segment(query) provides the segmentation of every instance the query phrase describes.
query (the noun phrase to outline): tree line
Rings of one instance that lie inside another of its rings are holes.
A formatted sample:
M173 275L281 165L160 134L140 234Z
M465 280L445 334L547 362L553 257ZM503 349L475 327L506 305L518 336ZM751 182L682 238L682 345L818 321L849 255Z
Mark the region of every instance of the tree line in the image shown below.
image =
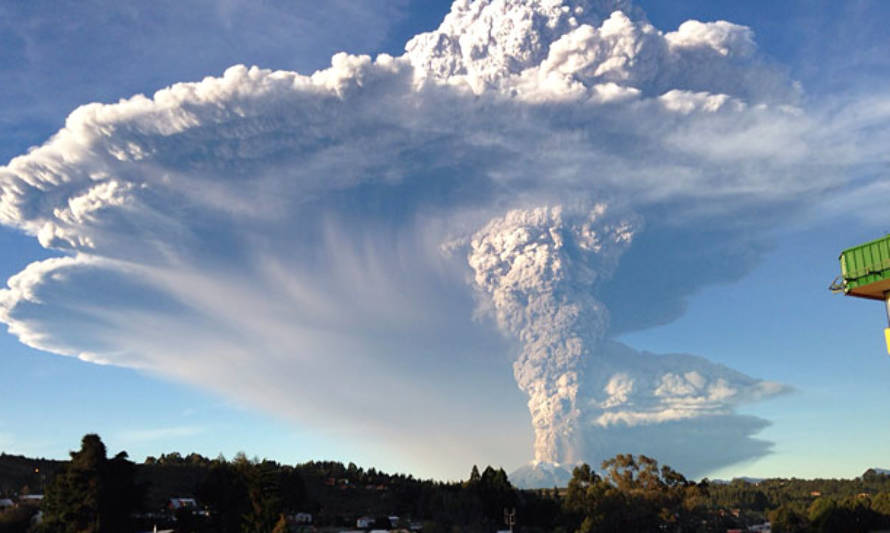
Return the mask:
M599 471L584 463L575 468L567 487L538 490L519 490L512 486L503 468L473 466L465 482L449 483L417 479L410 475L387 473L332 461L315 461L292 466L238 455L231 460L173 453L134 464L123 451L111 458L98 435L86 435L68 462L59 464L45 486L41 524L31 524L36 509L17 508L0 513L0 532L120 533L151 530L159 521L180 533L282 533L296 529L289 517L298 512L311 513L316 526L355 528L357 516L373 517L372 527L390 529L392 516L399 516L399 527L436 533L496 531L513 522L516 531L539 532L699 531L722 532L771 520L774 532L868 531L890 527L890 477L871 471L853 480L818 480L772 479L754 483L738 480L728 483L687 480L682 474L643 455L622 454L601 463ZM171 497L195 498L200 507L172 509L165 506Z

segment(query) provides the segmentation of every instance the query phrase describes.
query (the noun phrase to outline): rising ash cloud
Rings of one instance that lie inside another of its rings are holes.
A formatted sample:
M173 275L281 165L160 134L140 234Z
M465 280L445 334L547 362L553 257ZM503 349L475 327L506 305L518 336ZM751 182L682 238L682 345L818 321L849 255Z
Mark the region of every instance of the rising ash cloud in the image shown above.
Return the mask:
M182 84L110 105L87 104L74 111L56 136L0 169L0 222L30 234L60 257L32 264L11 279L0 295L0 317L21 341L33 347L98 363L128 366L212 390L331 435L361 436L365 445L401 455L404 467L456 478L470 462L551 463L597 462L617 452L650 453L693 475L768 453L771 444L754 437L769 422L737 413L738 405L782 394L786 388L693 356L645 354L615 341L618 334L672 321L683 314L685 298L702 286L743 277L768 247L767 228L820 201L842 171L863 161L837 157L836 124L802 102L801 88L761 60L752 30L732 23L688 21L672 32L655 29L640 11L622 1L458 0L438 30L414 37L401 57L336 54L329 68L308 75L234 66L218 78ZM871 164L879 151L860 147L854 154ZM531 416L520 411L524 395Z

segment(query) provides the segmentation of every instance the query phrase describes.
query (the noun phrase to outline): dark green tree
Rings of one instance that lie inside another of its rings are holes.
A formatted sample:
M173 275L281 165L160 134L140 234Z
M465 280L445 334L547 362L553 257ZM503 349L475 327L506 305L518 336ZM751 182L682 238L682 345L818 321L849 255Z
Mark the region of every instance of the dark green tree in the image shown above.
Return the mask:
M881 492L875 496L872 500L871 508L876 512L880 514L885 516L890 517L890 492Z
M772 531L775 533L793 533L806 531L809 525L807 519L800 510L791 505L784 504L768 513L768 517L772 525Z
M82 438L81 450L71 453L71 461L54 479L47 487L44 504L44 531L64 533L118 533L130 531L134 528L129 517L141 504L141 492L134 484L135 467L127 458L126 452L122 452L109 461L106 456L106 448L98 435L88 434Z
M832 498L818 498L809 506L807 514L813 530L819 532L825 531L826 532L834 530L835 523L840 517L840 513L837 512L837 504Z
M602 463L602 468L607 472L607 478L602 478L585 463L575 468L564 499L565 525L570 529L578 531L642 531L659 530L676 531L698 530L710 517L710 495L707 483L696 485L668 466L659 466L656 460L643 455L620 454Z
M304 500L305 489L300 474L290 467L283 467L273 461L264 460L240 465L241 473L244 477L247 491L248 509L243 518L242 531L254 533L272 532L284 512L294 512Z
M211 522L214 531L221 533L237 533L241 531L242 517L248 513L248 502L246 481L238 469L233 464L224 461L215 463L210 469L202 483L198 486L197 493L198 500L211 508Z
M478 483L481 480L481 476L477 466L473 464L468 482L470 484Z

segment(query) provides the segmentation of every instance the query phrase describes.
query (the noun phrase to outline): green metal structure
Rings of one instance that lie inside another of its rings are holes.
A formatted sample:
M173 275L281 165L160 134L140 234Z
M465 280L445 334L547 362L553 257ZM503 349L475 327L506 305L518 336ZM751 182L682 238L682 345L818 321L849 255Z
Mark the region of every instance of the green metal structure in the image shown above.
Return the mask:
M848 296L885 301L887 310L888 322L890 324L890 234L881 238L849 248L841 252L840 257L841 275L836 278L829 288L836 293L843 293ZM890 352L890 328L884 330L889 354Z

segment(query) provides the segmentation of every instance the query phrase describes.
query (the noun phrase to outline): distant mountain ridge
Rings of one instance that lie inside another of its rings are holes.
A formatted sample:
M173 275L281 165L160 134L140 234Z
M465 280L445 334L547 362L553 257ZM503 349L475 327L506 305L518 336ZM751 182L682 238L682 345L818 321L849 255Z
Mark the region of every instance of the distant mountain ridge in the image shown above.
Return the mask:
M738 479L747 483L756 484L764 481L768 478L759 478L742 476L740 477L736 477L731 480L719 479L708 479L709 483L723 485L730 484ZM866 470L860 477L863 478L871 475L890 476L890 469L873 467Z
M709 483L714 484L728 485L735 481L739 480L750 484L754 484L759 483L765 480L765 478L757 478L745 476L735 477L730 480L720 479L708 479Z
M535 489L559 487L566 487L572 476L571 471L567 468L557 463L533 462L520 467L509 475L510 482L516 487L522 489Z

